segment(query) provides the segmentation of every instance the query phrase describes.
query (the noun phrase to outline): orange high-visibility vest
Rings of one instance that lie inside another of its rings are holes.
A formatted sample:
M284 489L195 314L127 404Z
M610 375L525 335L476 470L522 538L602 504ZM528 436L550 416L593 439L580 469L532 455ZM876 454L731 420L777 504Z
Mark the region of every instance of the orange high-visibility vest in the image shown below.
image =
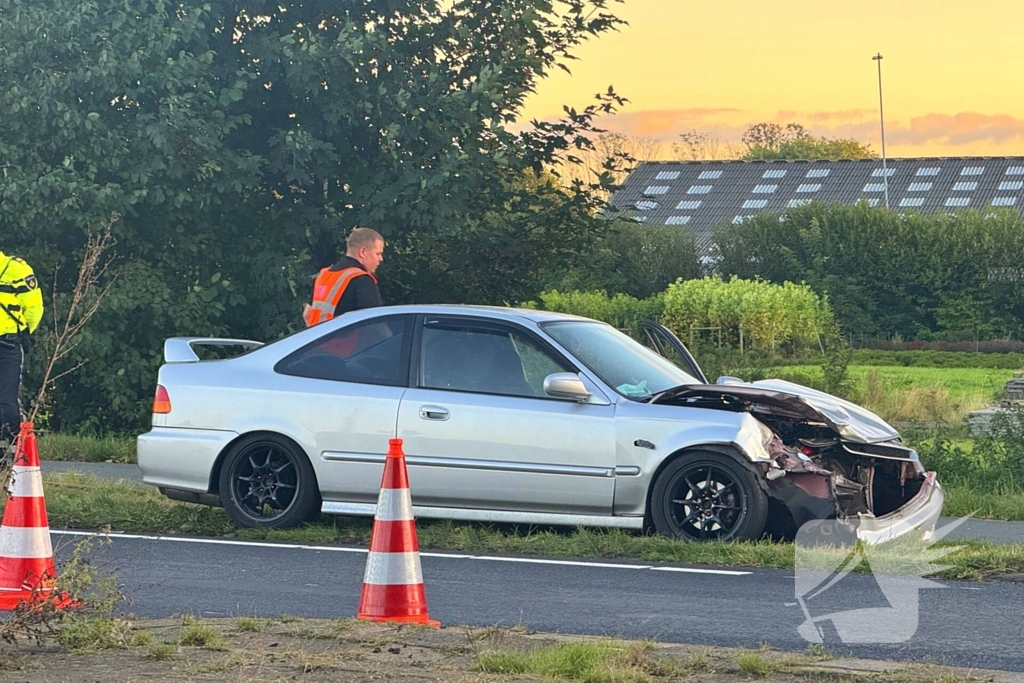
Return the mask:
M368 276L376 283L376 278L365 270L355 267L350 267L337 271L333 271L328 268L322 269L314 284L310 316L307 326L311 326L332 319L337 306L351 281L360 276Z

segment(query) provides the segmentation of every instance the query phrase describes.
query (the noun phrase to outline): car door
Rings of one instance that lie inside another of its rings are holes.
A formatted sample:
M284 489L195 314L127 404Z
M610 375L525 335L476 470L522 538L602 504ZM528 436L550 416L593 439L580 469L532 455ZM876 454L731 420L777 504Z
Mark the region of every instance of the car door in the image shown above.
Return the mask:
M316 452L312 460L323 499L367 503L376 501L389 439L394 438L400 401L407 388L414 315L394 315L377 317L343 327L289 354L276 365L275 370L286 393L279 411L293 415L308 431Z
M585 403L549 397L543 391L544 378L554 372L574 372L578 369L534 333L516 325L480 318L457 316L424 316L419 321L412 360L414 382L401 401L397 432L404 441L413 500L418 505L572 514L611 514L614 491L615 452L614 407L605 397L594 395Z
M645 320L639 324L640 342L706 384L708 380L687 347L672 332L662 325L649 320Z

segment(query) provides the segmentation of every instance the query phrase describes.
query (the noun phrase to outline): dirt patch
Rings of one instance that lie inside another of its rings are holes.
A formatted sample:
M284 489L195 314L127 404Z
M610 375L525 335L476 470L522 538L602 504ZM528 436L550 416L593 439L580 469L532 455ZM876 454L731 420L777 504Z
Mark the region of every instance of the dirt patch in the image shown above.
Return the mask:
M247 683L289 681L383 681L464 683L487 681L626 681L635 682L702 681L736 683L757 678L775 681L944 681L1022 681L1024 677L974 671L970 673L932 667L851 663L832 667L828 653L819 650L801 654L638 643L531 633L524 629L449 627L441 629L387 625L350 620L331 621L285 618L266 620L246 618L197 620L189 618L119 622L117 646L95 651L73 651L55 646L7 647L0 656L0 680L22 683L69 683L169 681L234 681ZM594 657L592 669L581 668L580 662Z

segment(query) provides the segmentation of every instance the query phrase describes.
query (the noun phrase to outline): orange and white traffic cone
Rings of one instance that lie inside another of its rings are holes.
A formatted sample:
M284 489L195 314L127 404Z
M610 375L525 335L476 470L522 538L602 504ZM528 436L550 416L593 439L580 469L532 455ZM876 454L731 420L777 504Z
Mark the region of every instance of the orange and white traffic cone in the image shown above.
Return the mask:
M22 602L37 602L50 597L56 578L56 573L46 511L38 451L32 423L22 423L16 446L7 498L0 527L0 610L13 610ZM71 603L63 597L54 602L58 608L67 606Z
M358 614L359 619L386 622L416 623L439 627L440 622L429 619L427 607L406 466L401 439L390 439L372 532L371 542Z

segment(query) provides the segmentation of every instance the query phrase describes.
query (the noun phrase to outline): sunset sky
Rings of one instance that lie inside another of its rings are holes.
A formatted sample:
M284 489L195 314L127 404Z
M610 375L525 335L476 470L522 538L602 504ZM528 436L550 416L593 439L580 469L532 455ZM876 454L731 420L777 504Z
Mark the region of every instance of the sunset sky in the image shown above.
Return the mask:
M800 122L817 135L855 138L880 152L877 69L871 55L881 51L887 151L889 157L984 155L1024 155L1024 55L1020 33L1024 10L1020 0L899 0L856 2L825 0L713 0L628 0L623 4L612 3L615 13L631 24L617 33L607 34L578 49L572 76L558 72L543 81L523 112L527 118L557 118L564 103L579 107L590 103L594 94L612 85L631 102L616 117L604 120L604 127L631 135L653 136L669 141L692 128L710 133L726 141L736 141L749 122Z

